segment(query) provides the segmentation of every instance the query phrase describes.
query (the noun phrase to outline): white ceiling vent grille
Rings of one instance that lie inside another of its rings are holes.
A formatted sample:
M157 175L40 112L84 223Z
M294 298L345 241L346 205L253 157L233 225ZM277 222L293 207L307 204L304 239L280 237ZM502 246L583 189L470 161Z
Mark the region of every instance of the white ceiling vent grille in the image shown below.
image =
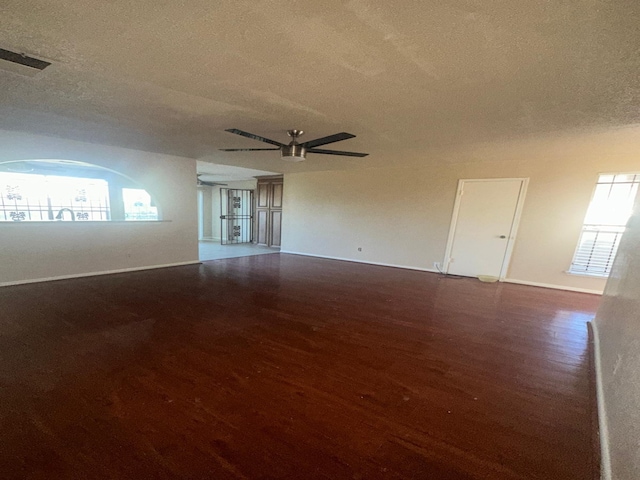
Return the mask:
M25 54L11 51L0 48L0 70L2 70L25 76L33 77L39 74L43 70L51 65L50 62L29 56Z

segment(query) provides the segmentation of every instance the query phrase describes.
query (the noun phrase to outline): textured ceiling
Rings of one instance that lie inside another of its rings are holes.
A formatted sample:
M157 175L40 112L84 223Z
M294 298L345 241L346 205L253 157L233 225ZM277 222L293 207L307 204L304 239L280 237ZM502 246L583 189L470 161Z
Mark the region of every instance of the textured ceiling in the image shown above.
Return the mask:
M361 165L399 164L425 157L425 152L463 143L497 140L570 129L640 123L640 3L635 0L457 0L401 0L383 3L370 0L230 1L117 0L103 1L4 0L0 5L0 46L52 60L55 64L33 79L0 70L0 127L196 158L276 172L357 167ZM223 154L218 148L261 147L260 143L223 132L232 126L285 142L287 128L306 129L303 141L345 130L358 138L330 145L336 149L370 152L366 159L310 155L305 163L291 164L279 160L277 152Z

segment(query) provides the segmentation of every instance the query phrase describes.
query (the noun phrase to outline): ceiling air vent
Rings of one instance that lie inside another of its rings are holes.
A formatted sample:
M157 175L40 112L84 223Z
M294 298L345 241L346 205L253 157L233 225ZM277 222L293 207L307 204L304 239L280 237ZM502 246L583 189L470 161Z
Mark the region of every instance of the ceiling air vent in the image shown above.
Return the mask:
M43 60L28 56L28 55L7 50L0 48L0 69L3 70L18 74L32 77L36 75L46 68L51 65L51 63Z

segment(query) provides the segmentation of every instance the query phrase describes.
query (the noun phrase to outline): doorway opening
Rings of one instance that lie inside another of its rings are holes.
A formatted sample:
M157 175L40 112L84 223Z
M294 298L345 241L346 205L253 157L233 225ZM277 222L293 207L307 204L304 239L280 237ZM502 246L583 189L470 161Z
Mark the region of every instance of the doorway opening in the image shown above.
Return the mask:
M280 252L277 247L258 245L256 210L257 206L256 196L259 180L255 177L274 176L271 172L215 164L197 160L197 170L198 196L197 200L198 216L199 261L205 261Z

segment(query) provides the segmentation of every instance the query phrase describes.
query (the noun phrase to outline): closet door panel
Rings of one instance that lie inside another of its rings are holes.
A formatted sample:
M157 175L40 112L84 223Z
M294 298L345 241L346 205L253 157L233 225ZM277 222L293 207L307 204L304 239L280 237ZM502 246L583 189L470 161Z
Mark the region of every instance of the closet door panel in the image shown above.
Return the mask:
M268 245L268 229L269 214L268 210L258 210L256 215L257 221L257 243L261 245Z
M271 213L271 223L270 246L279 247L281 246L281 231L282 211L273 210Z

